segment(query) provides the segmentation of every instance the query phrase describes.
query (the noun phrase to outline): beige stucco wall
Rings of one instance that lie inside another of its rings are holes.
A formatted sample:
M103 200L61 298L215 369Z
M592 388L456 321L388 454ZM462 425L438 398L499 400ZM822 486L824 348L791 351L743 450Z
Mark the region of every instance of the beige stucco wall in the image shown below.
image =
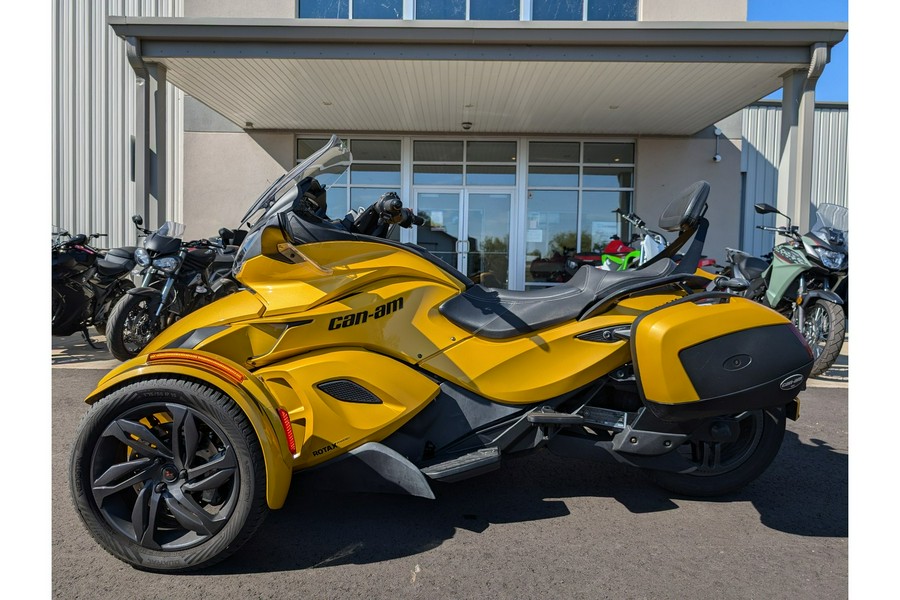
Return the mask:
M641 0L639 10L639 20L644 21L747 21L747 0Z
M236 228L239 220L252 203L269 184L294 164L294 135L290 133L210 133L184 132L184 206L185 240L214 236L220 227Z
M719 139L719 152L723 160L717 163L712 160L715 150L715 139L711 137L685 138L657 138L647 137L638 139L636 161L635 210L653 229L667 204L676 198L679 192L700 179L708 181L711 187L706 218L711 222L704 248L704 254L723 263L725 247L738 247L740 230L741 177L740 172L740 139ZM663 232L671 242L676 234Z
M243 18L293 18L297 16L297 5L296 0L184 0L184 17L220 17Z

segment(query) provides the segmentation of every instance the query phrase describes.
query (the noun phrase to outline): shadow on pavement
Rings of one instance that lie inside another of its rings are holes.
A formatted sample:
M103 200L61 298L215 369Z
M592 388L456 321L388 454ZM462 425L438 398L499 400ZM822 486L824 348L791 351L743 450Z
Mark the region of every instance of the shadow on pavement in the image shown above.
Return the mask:
M60 366L78 364L82 364L86 366L91 363L99 363L96 368L106 368L106 361L116 361L107 348L105 336L91 335L91 340L97 348L91 347L82 334L78 333L70 336L62 337L55 336L51 338L51 362L53 366Z
M480 533L495 524L553 519L570 515L564 498L597 496L614 499L634 514L681 509L673 496L652 484L643 473L621 466L560 458L545 452L519 459L507 460L499 472L453 484L434 485L437 501L401 496L320 492L304 489L302 476L297 477L284 509L274 512L236 557L208 570L203 574L269 572L377 562L423 553L454 537L457 528ZM782 449L769 470L739 493L709 502L750 502L758 512L761 524L789 534L807 536L847 537L848 526L847 457L819 441L817 446L802 444L795 433L787 432Z

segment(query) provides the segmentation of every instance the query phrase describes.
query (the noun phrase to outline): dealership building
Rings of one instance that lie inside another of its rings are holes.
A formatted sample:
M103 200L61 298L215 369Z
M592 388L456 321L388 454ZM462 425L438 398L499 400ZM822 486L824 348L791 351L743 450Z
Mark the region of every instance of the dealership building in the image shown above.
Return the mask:
M422 229L396 232L399 240L418 243L470 275L489 272L497 286L523 290L553 283L533 264L602 247L613 233L626 234L613 209L636 212L652 226L679 191L701 178L710 182L706 254L722 259L726 245L763 253L772 242L754 230L753 202L772 202L803 227L821 201L846 205L846 105L815 105L815 86L828 62L830 49L847 35L846 23L748 22L746 0L116 0L54 3L54 224L75 232L107 231L110 246L136 243L130 216L139 212L152 227L168 219L184 222L190 238L212 236L221 227L235 227L244 211L272 181L337 133L349 145L355 161L347 174L329 183L328 206L333 219L392 190L429 221ZM782 102L758 102L783 87Z

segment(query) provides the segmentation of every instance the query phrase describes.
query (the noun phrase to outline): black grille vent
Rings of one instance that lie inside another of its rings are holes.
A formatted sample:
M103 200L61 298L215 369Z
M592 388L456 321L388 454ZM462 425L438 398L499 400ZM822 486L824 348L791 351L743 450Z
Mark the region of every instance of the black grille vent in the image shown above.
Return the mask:
M340 401L354 403L381 404L382 400L363 387L357 384L347 380L334 380L318 384L317 387L327 394Z

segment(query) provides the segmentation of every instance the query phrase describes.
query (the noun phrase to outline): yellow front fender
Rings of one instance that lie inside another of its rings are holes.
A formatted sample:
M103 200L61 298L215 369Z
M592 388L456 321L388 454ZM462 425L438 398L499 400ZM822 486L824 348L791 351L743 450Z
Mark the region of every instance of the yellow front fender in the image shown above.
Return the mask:
M95 403L110 391L132 382L160 377L171 378L188 378L201 381L229 396L240 408L249 420L259 441L265 463L267 504L272 510L283 507L289 489L292 473L292 458L278 413L278 404L266 391L256 378L242 367L219 356L197 350L178 350L153 352L139 356L119 366L104 377L95 390L84 400L89 404Z

